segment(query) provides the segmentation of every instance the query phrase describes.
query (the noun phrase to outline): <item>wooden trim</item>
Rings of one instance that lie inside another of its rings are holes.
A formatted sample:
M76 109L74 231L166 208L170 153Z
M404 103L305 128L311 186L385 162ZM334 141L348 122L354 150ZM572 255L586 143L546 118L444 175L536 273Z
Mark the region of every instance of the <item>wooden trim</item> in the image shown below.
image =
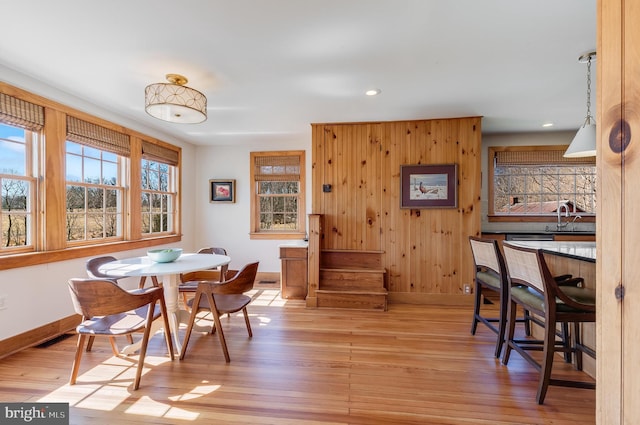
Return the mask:
M412 123L416 121L415 119L408 119L406 120L380 121L350 122L327 122L319 123L315 122L310 124L313 126L322 126L329 125L327 126L338 125L352 125L373 124L371 125L394 123ZM480 119L484 117L481 114L476 116L468 116L452 118L433 118L428 120L437 122L442 121L456 121L462 119Z
M125 232L125 238L133 240L142 238L142 220L127 220L127 224L128 228ZM132 163L141 164L142 156L142 139L138 137L131 137L131 153L130 162ZM140 202L129 202L127 209L130 213L130 217L142 217L142 206ZM141 185L131 185L129 188L129 200L141 199L142 190ZM130 173L129 177L130 181L141 181L142 175L141 167L130 167L129 172Z
M321 244L322 224L322 216L318 214L310 214L308 219L309 225L308 251L307 256L308 269L307 270L308 276L307 280L308 286L306 302L306 307L317 307L317 297L316 293L319 287Z
M80 323L81 319L80 315L75 314L61 319L16 335L0 341L0 359L30 347L43 343L63 334L74 330L76 326Z
M181 241L181 235L172 235L152 239L148 239L133 241L121 241L96 245L77 247L51 251L35 252L2 256L0 263L0 270L4 270L49 263L54 262L99 255L128 250L143 248Z
M415 293L409 293L389 292L387 296L389 304L403 304L426 305L453 306L469 306L471 315L473 303L473 296L468 295L450 294L437 294Z
M639 267L637 243L638 235L637 217L638 195L635 185L638 180L637 171L637 149L632 142L630 151L621 154L613 150L626 136L634 138L624 132L620 125L625 120L631 124L631 128L638 128L636 109L638 89L632 87L637 84L637 69L627 69L627 65L637 67L640 62L634 48L638 42L638 3L621 0L597 0L597 25L598 29L596 70L597 126L597 194L602 197L597 201L597 215L602 218L596 222L597 246L596 279L597 284L596 307L598 314L596 325L597 366L596 409L596 423L614 425L635 423L640 416L637 352L640 345L636 329L637 324L638 300L636 287ZM616 294L629 285L630 299L617 299ZM625 167L626 161L630 161L629 166Z
M43 202L43 213L42 220L37 216L36 221L42 225L41 240L43 250L58 250L66 248L66 209L65 160L66 152L65 148L66 128L65 114L47 107L44 112L46 118L44 132L45 141L44 146L44 167L42 171L44 191Z

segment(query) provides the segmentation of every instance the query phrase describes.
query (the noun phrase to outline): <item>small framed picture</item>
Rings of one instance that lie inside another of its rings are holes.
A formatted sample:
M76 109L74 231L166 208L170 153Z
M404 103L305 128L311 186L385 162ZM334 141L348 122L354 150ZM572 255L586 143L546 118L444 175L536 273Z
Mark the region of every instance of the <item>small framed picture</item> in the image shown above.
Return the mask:
M401 195L401 208L457 208L457 164L442 164L440 165L401 165L401 185L400 189Z
M235 203L235 179L209 179L210 189L210 202Z

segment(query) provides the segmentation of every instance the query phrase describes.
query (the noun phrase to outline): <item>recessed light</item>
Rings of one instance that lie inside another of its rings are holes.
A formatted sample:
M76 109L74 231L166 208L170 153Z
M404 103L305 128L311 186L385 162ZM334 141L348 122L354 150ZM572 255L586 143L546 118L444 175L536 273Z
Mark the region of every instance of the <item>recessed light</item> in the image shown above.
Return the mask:
M379 89L371 89L369 90L368 90L364 93L368 96L373 96L377 95L381 93L381 90Z
M554 126L554 123L552 122L547 122L542 124L542 127L546 128Z

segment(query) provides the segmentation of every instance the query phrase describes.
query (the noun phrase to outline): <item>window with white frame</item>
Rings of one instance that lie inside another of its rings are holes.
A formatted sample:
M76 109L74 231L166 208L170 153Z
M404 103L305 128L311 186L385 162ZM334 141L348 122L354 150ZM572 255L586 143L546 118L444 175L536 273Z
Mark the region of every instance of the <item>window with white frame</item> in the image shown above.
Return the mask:
M129 138L124 134L72 117L67 117L67 133L65 167L66 183L66 238L68 242L95 241L123 238L124 196L124 188L122 168L126 157L130 154Z
M141 172L142 234L149 235L173 232L175 227L175 214L177 191L176 166L178 162L178 156L176 152L147 142L143 142L143 158L141 164Z
M37 242L35 236L36 226L37 196L37 181L39 173L37 157L38 136L44 125L44 108L38 105L15 98L4 93L0 93L0 169L0 187L1 191L0 214L0 252L15 252L35 250Z

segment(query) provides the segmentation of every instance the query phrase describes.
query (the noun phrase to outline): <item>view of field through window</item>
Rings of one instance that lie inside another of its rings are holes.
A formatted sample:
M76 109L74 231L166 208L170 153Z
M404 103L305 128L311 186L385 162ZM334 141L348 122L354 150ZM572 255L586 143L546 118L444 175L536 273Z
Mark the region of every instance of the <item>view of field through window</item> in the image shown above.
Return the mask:
M0 185L1 191L0 230L2 247L14 247L27 246L32 243L31 238L33 196L35 185L30 157L32 150L31 145L34 139L30 131L17 127L0 123Z
M298 226L298 204L299 182L295 181L259 181L259 188L260 210L260 230L296 230Z
M69 141L66 141L66 178L67 182L66 197L67 212L66 217L67 241L79 241L122 236L122 201L124 189L119 174L119 163L122 159L115 154Z

